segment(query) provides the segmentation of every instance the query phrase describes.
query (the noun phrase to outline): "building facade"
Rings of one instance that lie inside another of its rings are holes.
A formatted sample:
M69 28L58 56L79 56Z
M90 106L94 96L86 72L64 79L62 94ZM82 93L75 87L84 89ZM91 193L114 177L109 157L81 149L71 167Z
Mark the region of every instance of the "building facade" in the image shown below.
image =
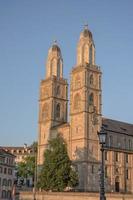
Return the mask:
M11 199L12 195L13 188L14 184L15 176L15 160L14 162L15 157L14 155L5 151L4 149L0 148L0 199L5 199L3 200Z
M14 162L15 160L15 178L17 181L17 185L20 185L21 181L22 180L23 180L23 184L28 186L32 186L33 184L33 177L28 175L28 173L26 178L22 177L18 177L17 167L19 163L24 162L25 162L25 158L29 156L35 156L35 154L33 146L27 146L26 143L23 147L21 146L15 147L17 146L6 146L2 147L5 151L14 155L15 157Z
M68 103L68 85L67 81L63 76L63 61L61 51L57 43L54 43L49 50L46 65L46 74L45 79L41 81L40 89L39 108L39 125L38 148L38 165L41 166L44 160L43 155L45 150L48 146L48 140L53 137L56 137L57 134L61 134L66 141L70 158L76 165L79 173L79 184L78 189L82 191L99 191L100 158L101 160L100 148L97 133L103 125L107 133L107 140L105 156L106 160L105 172L106 178L106 190L112 192L133 192L133 184L132 180L133 168L133 158L132 154L133 150L133 125L113 120L107 119L102 117L102 96L101 79L102 73L100 67L95 64L95 47L92 33L91 33L86 25L84 29L81 33L77 46L77 60L76 65L72 68L70 82L70 110L69 123L67 119ZM130 148L128 147L130 142Z

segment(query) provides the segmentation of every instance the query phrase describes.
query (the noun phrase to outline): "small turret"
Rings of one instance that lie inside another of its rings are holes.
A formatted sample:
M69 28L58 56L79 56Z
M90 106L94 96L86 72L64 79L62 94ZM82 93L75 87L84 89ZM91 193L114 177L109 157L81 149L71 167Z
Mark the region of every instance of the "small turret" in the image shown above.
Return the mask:
M48 52L48 56L46 66L46 78L53 76L56 76L58 78L62 78L63 74L63 61L60 48L57 44L57 42L55 41L51 48L50 48Z
M77 48L77 65L82 65L87 63L88 64L94 65L95 63L95 47L92 34L89 30L88 27L88 25L85 25L84 30L81 32Z

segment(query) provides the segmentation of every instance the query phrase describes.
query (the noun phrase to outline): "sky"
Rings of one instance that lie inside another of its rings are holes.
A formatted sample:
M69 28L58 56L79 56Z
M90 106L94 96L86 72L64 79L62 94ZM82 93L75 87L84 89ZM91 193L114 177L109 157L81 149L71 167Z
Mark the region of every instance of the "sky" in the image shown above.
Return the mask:
M92 33L96 49L96 64L101 67L102 73L102 91L103 116L125 122L133 123L133 35L133 0L55 0L0 0L0 146L19 146L25 143L30 144L37 139L38 132L39 92L40 81L45 78L45 69L48 50L56 39L61 49L64 63L64 77L68 79L72 68L76 63L76 49L80 33L83 29L86 22Z

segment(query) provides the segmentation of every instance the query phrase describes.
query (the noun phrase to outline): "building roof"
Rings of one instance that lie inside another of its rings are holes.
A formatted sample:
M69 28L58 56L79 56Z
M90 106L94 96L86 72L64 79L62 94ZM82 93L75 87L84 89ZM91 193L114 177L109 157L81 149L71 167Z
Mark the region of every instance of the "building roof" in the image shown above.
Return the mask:
M15 155L7 151L1 147L0 148L0 154L2 155L15 157Z
M124 122L119 121L106 118L103 117L102 120L102 124L105 130L109 131L110 132L124 134L133 136L133 124L131 124Z

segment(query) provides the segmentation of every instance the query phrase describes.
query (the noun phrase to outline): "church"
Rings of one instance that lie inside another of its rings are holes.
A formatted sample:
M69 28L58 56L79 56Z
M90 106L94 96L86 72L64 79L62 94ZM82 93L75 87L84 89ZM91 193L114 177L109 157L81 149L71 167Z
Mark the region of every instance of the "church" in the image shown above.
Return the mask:
M100 67L95 64L95 46L92 33L86 25L80 35L77 47L77 58L76 65L72 68L70 76L70 97L68 97L68 83L63 74L63 60L60 47L55 42L49 50L46 65L46 74L44 80L41 81L40 86L39 109L39 120L38 127L39 125L38 144L38 158L37 160L38 166L42 166L44 160L43 156L44 152L48 147L48 143L49 139L56 137L57 134L61 134L66 142L69 156L77 168L79 176L79 180L78 191L88 191L95 192L99 191L100 166L101 160L101 155L99 141L97 133L103 127L107 133L105 155L105 188L107 192L133 193L133 124L130 124L106 118L102 116L102 87L101 83L102 77L102 72ZM70 103L69 120L68 119L68 101Z

